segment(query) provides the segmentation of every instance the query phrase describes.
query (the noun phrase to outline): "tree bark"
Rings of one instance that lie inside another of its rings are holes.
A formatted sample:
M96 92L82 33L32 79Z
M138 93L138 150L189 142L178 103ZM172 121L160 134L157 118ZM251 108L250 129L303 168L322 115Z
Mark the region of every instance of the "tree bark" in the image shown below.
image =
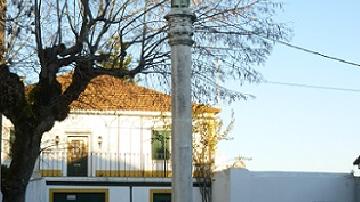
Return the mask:
M3 63L4 58L3 55L5 51L5 47L4 43L5 39L5 27L6 9L7 1L5 0L0 0L0 64Z
M2 177L5 177L2 187L3 198L2 202L25 202L26 188L31 177L35 163L39 153L40 144L41 140L41 135L36 133L35 129L29 128L29 125L25 123L15 123L15 136L16 136L12 158L8 175Z

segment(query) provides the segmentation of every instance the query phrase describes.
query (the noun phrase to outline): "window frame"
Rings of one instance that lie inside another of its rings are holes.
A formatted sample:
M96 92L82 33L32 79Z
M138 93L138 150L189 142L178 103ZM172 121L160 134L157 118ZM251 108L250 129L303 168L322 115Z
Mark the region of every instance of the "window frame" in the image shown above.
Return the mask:
M50 188L49 191L49 202L54 202L55 198L55 193L67 193L71 194L82 193L90 193L88 194L95 193L104 193L105 197L105 202L110 202L109 197L109 189L80 189L62 188Z
M10 159L12 159L12 157L14 150L13 152L14 148L14 144L16 139L16 132L14 127L10 127L9 130L9 151L8 151L9 153L8 154Z
M170 160L171 152L171 143L170 145L171 137L171 130L167 129L152 129L151 134L151 159L154 160L162 161L165 160ZM161 153L163 157L158 158L155 156L159 156L161 155L156 155L160 153L161 152L155 152L154 149L154 142L158 142L160 145L162 149L162 153ZM166 137L163 136L163 140L162 141L153 137L156 132L161 133L159 132L163 132L163 135L164 133Z
M150 202L154 202L154 194L170 194L170 198L172 193L172 190L170 189L150 189L150 195L149 199L150 197Z

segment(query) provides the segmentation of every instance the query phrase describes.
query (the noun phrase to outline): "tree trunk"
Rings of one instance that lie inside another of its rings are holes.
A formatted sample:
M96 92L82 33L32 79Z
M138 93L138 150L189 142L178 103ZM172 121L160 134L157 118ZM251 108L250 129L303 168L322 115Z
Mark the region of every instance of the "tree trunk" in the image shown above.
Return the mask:
M7 1L5 0L0 0L0 64L3 63L4 58L3 55L5 51L5 47L4 43L5 39L5 27L6 9Z
M9 174L5 177L2 187L3 198L2 202L25 202L25 198L26 188L29 181L32 175L34 165L39 153L40 144L41 140L41 135L34 133L35 130L29 129L28 124L15 124L15 142L13 146L12 160L10 166Z

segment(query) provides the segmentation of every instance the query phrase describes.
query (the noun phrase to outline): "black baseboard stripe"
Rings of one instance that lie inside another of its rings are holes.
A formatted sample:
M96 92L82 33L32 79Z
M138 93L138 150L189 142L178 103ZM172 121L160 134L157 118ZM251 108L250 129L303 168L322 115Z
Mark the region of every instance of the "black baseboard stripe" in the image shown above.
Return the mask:
M171 182L159 182L139 181L89 181L57 181L47 180L46 183L47 185L58 186L123 186L144 187L171 187ZM195 182L194 181L193 186L194 187L199 187L201 183Z

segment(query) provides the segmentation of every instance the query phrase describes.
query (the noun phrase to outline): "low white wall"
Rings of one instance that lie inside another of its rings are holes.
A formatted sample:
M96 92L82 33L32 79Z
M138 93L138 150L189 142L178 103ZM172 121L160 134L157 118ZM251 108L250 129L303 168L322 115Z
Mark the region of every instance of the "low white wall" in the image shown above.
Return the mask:
M157 187L153 186L149 187L135 186L131 187L131 192L129 186L82 186L46 185L46 181L44 177L43 179L39 180L32 180L29 184L27 189L26 198L26 202L50 202L49 193L49 189L55 189L63 191L66 190L88 190L86 191L97 189L107 189L109 194L109 202L150 202L150 194L151 190L156 190L171 189L171 187ZM198 187L193 187L193 202L201 202L201 197L200 192ZM132 198L130 201L130 197Z
M334 173L317 173L295 172L254 172L243 169L230 169L216 172L213 183L213 202L298 202L355 202L356 198L356 189L354 177L350 174Z
M355 180L355 187L354 191L355 189L354 193L355 191L355 200L356 202L360 202L360 177L356 177Z
M128 187L109 187L109 196L110 202L115 202L119 201L120 202L125 201L130 201L130 191Z
M26 190L26 202L48 202L48 194L44 194L48 192L47 191L46 183L45 179L31 179L29 183Z
M230 188L231 184L230 179L230 170L226 170L224 171L215 173L215 175L212 181L212 202L230 202Z
M350 174L334 173L317 173L295 172L254 172L243 169L229 169L215 173L213 181L213 202L360 202L356 193L360 193L359 179L355 178ZM111 186L107 187L103 186L47 186L44 179L40 180L32 180L29 184L26 195L26 202L49 202L49 188L66 189L102 189L107 188L109 191L110 202L130 202L130 188L126 186ZM170 189L170 187L144 187L132 186L132 202L149 202L150 189ZM201 202L201 198L198 187L193 189L194 202Z
M171 187L133 187L133 201L131 202L150 202L150 191L153 189L157 189L155 190L162 189L171 189ZM194 187L193 190L193 202L201 202L201 196L199 188ZM115 200L113 201L115 202Z

